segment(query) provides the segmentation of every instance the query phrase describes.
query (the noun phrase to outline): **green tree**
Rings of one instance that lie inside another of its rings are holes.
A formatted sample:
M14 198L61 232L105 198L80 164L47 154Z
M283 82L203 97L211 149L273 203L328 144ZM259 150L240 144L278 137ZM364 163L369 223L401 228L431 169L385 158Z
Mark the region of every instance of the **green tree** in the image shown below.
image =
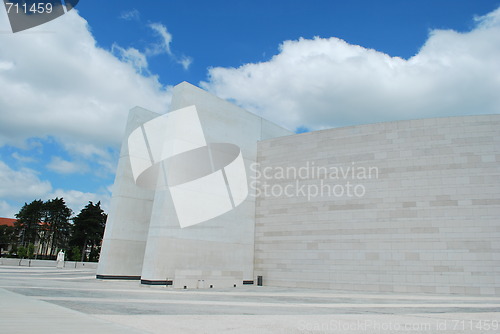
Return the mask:
M25 258L30 259L29 263L29 267L31 264L31 260L34 256L35 247L34 244L30 243L27 247L21 246L18 249L17 253L19 260L19 265L21 265L22 260Z
M30 243L26 249L26 256L28 259L32 259L34 256L35 247L34 244Z
M44 203L45 213L44 221L42 227L45 233L45 252L46 256L50 248L50 255L55 255L59 249L66 249L68 246L69 240L71 233L71 229L70 218L73 212L67 207L63 198L55 198Z
M44 209L45 211L44 202L41 200L35 200L29 204L25 203L18 213L15 215L17 220L15 226L16 231L20 237L20 243L23 247L31 243L35 244L39 237L39 232L40 224L45 215Z
M68 257L70 261L80 261L81 259L81 252L79 247L77 246L73 246L70 250L69 256Z
M9 248L9 246L12 246L17 243L17 239L15 233L15 229L13 226L1 225L0 226L0 247L3 251L7 251Z
M20 246L17 251L17 255L19 259L19 266L21 265L22 259L26 258L28 253L28 249L26 247L22 246Z
M107 216L101 208L99 201L96 205L89 201L89 204L83 208L77 216L73 218L73 231L70 245L77 246L81 249L81 261L84 261L88 249L90 253L94 255L96 251L99 253L104 231ZM95 261L99 256L94 256Z

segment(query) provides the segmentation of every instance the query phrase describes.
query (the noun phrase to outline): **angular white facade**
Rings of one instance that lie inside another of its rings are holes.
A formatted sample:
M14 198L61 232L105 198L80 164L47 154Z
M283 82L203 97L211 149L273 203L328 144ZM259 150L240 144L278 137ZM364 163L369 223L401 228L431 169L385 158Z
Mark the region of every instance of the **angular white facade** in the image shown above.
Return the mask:
M137 107L130 111L122 145L114 184L110 210L106 225L97 274L100 278L111 278L140 279L150 220L152 207L155 194L153 190L143 188L135 184L131 168L130 155L128 149L128 136L140 125L155 118L159 114Z
M483 294L500 294L500 115L471 116L384 123L320 131L296 135L187 83L182 83L174 88L171 112L162 116L140 108L131 110L122 147L98 271L98 278L141 279L143 284L171 284L175 287L225 287L253 283L259 275L266 285L368 291Z
M99 278L119 278L140 279L145 284L170 284L192 287L201 284L208 286L237 286L253 280L254 233L255 221L255 195L249 192L247 179L253 177L250 165L256 162L258 141L292 133L187 83L182 83L174 88L170 113L162 116L136 108L131 111L122 148L109 217L104 238L101 257L97 274ZM170 168L184 152L188 164L183 164L180 169L197 167L200 177L186 179L186 175L181 175L177 178L185 179L180 185L164 180L174 174L167 172L165 178L145 175L162 161L168 161L162 168ZM205 144L210 145L211 155L207 161L200 160L198 154ZM214 171L203 173L203 167L211 164ZM202 196L210 190L210 197ZM149 179L141 183L142 176ZM235 152L234 157L224 157ZM188 117L193 111L196 117ZM153 147L162 143L162 148ZM241 168L245 176L241 179ZM142 134L148 140L142 141ZM227 201L222 200L226 193Z

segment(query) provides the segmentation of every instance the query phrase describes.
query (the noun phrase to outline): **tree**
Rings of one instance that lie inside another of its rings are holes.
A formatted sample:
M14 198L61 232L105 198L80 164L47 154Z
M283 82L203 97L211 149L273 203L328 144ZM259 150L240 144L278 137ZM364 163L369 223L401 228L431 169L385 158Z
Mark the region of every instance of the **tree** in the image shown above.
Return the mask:
M70 250L69 254L68 255L68 259L71 261L80 261L81 259L81 252L79 247L77 246L73 246Z
M32 259L34 256L35 247L34 244L30 243L26 249L26 255L28 259Z
M0 225L0 249L4 250L4 251L8 250L10 245L12 245L16 243L15 230L14 226Z
M44 203L45 211L45 217L42 226L45 232L45 252L46 256L48 251L50 248L50 255L55 255L58 249L66 249L68 246L71 230L70 218L72 214L72 210L67 207L63 198L55 198Z
M41 200L35 200L29 204L25 203L21 210L16 215L17 220L15 224L15 229L19 239L20 246L26 246L29 244L35 244L39 246L35 254L55 255L59 249L68 247L71 230L70 218L72 211L66 205L63 198L56 198L45 202Z
M73 218L73 231L70 243L73 246L78 246L81 250L81 262L85 259L86 252L90 249L90 253L95 254L96 251L99 252L104 232L107 216L101 208L99 201L96 205L89 201L89 204L83 208L77 216ZM91 260L97 260L95 258Z
M28 249L26 247L22 246L20 246L17 251L17 255L19 259L19 266L21 265L22 259L26 258L28 253Z
M44 211L44 202L41 200L35 200L29 204L25 203L18 213L15 215L17 220L15 224L15 228L20 236L20 244L25 247L27 244L34 243L38 240L39 236L39 232L40 224L45 214Z
M27 247L21 246L19 248L17 253L19 260L20 258L19 263L20 266L22 261L25 257L26 258L30 259L29 263L29 267L31 264L31 260L34 256L34 252L35 248L34 244L30 243Z

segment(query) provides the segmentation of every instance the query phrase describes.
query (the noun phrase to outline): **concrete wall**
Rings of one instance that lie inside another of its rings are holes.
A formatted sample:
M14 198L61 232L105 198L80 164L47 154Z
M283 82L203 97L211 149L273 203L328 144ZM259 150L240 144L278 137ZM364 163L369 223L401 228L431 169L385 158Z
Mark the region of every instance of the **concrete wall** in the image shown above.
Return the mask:
M163 284L174 282L176 286L192 285L202 280L216 287L239 285L253 279L255 208L255 196L251 194L233 210L197 225L181 228L169 187L164 187L148 190L137 185L133 174L128 143L130 134L140 127L145 134L144 123L159 118L159 114L140 108L134 108L130 113L124 137L113 190L110 213L107 222L97 274L98 278L108 278L141 279L144 284ZM194 105L207 143L230 143L240 147L247 174L251 175L250 165L257 160L257 141L292 133L188 83L183 83L174 87L171 108L173 112ZM154 138L160 138L167 129L157 128ZM175 130L192 135L189 123L185 128ZM163 142L158 143L148 141L149 145L163 146Z
M130 133L142 124L160 115L159 114L137 107L130 111L123 139L113 188L109 215L107 220L97 274L99 278L124 277L139 279L141 274L152 208L155 191L142 188L136 185L132 174L128 148L128 137Z
M274 189L274 193L262 194L257 199L256 214L255 275L263 275L265 285L369 291L429 293L500 294L500 115L488 115L393 122L334 129L262 141L258 146L258 172L267 171L268 178L263 176L257 181L259 191ZM274 175L280 167L303 168L302 177ZM333 172L342 168L355 167L358 174L342 176ZM378 176L363 177L362 168L378 168ZM287 186L288 194L278 194ZM352 197L346 194L350 183ZM328 173L319 167L328 167ZM315 194L321 188L323 193Z
M153 284L172 280L175 286L191 286L200 279L216 287L241 285L243 280L253 280L255 208L255 197L251 193L244 202L229 212L200 224L184 228L180 228L168 190L157 190L152 211L141 279L144 283ZM195 104L207 143L229 143L237 145L241 150L247 174L251 175L250 165L257 160L257 141L290 134L290 132L188 83L183 83L174 87L171 110L177 110Z

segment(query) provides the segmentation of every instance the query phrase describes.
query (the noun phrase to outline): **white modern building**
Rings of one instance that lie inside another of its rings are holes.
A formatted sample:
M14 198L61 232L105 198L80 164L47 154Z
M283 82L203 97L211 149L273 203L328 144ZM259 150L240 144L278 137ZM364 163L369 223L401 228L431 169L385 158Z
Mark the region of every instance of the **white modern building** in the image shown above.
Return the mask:
M424 293L500 294L500 115L468 116L392 122L331 129L297 135L189 84L184 82L174 88L171 111L163 116L141 108L134 108L130 113L121 152L97 275L100 279L138 279L144 284L172 285L179 288L226 287L260 283L276 286L321 288L345 290Z

